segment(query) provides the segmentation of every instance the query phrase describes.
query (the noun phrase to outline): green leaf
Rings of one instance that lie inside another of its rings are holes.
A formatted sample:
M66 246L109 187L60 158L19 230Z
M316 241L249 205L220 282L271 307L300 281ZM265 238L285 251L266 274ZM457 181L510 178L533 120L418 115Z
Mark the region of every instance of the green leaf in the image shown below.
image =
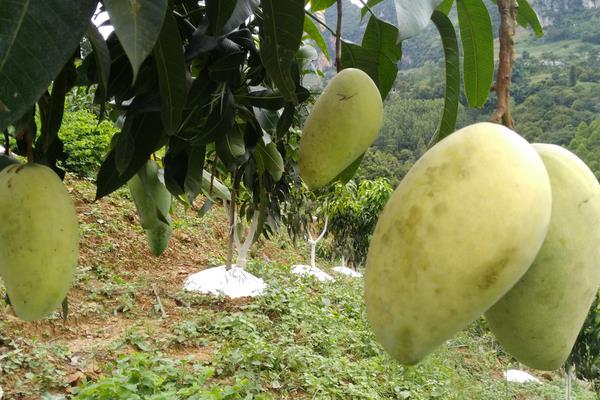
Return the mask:
M0 106L0 132L4 131L6 127L16 121L35 104L58 74L68 60L75 52L96 8L97 0L81 0L75 1L53 0L40 1L20 0L1 0L0 8Z
M111 63L110 53L106 42L96 26L92 23L90 23L86 32L86 36L91 43L96 63L96 67L99 73L100 83L100 88L102 89L102 93L107 93Z
M463 66L465 93L470 107L482 107L488 98L493 79L494 69L494 57L492 24L490 16L486 7L482 0L457 0L458 17L464 54Z
M377 63L377 67L378 73L376 82L383 100L392 88L398 72L397 64L401 57L401 52L399 44L397 44L398 28L371 15L362 42L362 47L373 51L377 53L378 57L373 61Z
M517 20L520 25L526 28L529 26L532 28L537 37L543 36L543 29L538 17L535 11L531 6L528 0L518 0L518 9Z
M209 21L209 31L212 36L220 36L224 26L231 16L236 6L237 0L206 0L206 10Z
M221 32L227 33L231 32L244 22L249 17L254 14L260 4L260 0L237 0L236 5L230 17L224 25Z
M371 8L384 1L385 0L368 0L367 5ZM365 7L363 6L361 10L361 19L369 12L367 7Z
M296 85L292 73L292 64L302 39L304 19L304 0L262 0L263 18L261 29L260 55L265 69L284 97L289 101L298 104L298 99L296 95Z
M154 57L158 72L159 86L162 102L161 117L165 131L169 135L173 134L178 130L182 117L182 112L186 102L186 69L183 51L183 47L176 21L173 15L169 12L165 17L162 29L154 50Z
M446 81L444 109L441 121L437 131L431 143L438 141L455 131L460 97L460 62L457 36L453 25L449 18L441 11L435 10L432 16L432 20L440 33L444 50L445 58Z
M96 199L99 199L115 191L135 175L149 158L152 153L162 146L163 132L160 115L159 113L145 113L131 115L130 130L125 134L130 136L129 140L133 143L134 151L129 160L127 168L121 172L117 169L116 160L116 149L112 150L102 164L98 173L96 184L97 186Z
M264 165L266 170L272 177L275 181L279 181L283 175L284 169L284 162L283 158L279 152L275 143L270 142L265 146L261 141L259 145L259 150L263 153L263 157Z
M191 204L202 190L204 166L206 153L206 146L192 146L188 151L188 156L187 169L184 184L184 189L188 197L188 200Z
M202 175L202 188L203 192L209 199L218 200L224 200L231 201L231 194L228 188L221 182L217 178L213 176L207 171L203 170Z
M337 176L329 183L341 182L343 184L344 184L351 180L354 176L360 165L364 157L364 153L360 156L347 167Z
M223 161L229 170L232 170L242 160L245 155L246 151L243 132L239 128L238 126L235 126L231 129L218 137L215 143L215 148L219 159Z
M363 47L353 43L342 40L341 43L341 63L342 69L349 68L357 68L362 70L370 76L377 85L379 77L378 65L376 60L379 58L377 52Z
M41 134L35 146L41 145L41 151L45 154L49 152L54 142L58 137L58 132L62 123L66 93L70 90L76 74L72 59L64 67L58 76L54 81L52 87L52 92L48 99L46 95L40 99L39 105L41 128Z
M310 39L312 39L320 49L327 59L327 60L331 60L327 45L320 31L313 20L307 15L305 15L304 22L304 30Z
M278 91L274 91L270 89L264 89L248 93L250 94L243 98L249 102L252 106L274 111L283 108L286 104L285 98ZM300 102L307 100L310 94L306 88L299 87L296 94Z
M399 31L399 37L401 41L405 40L420 33L429 23L434 10L442 3L442 0L421 0L417 1L413 0L394 0L396 9L397 19L397 24Z
M133 72L133 80L135 83L140 66L146 58L151 52L158 38L168 4L168 0L103 0L110 17L110 22L113 26L127 56L130 61Z
M315 12L318 11L324 10L332 6L336 1L337 0L311 0L311 11Z
M454 3L454 0L443 0L441 4L437 7L437 10L445 14L446 15L448 15L450 12Z

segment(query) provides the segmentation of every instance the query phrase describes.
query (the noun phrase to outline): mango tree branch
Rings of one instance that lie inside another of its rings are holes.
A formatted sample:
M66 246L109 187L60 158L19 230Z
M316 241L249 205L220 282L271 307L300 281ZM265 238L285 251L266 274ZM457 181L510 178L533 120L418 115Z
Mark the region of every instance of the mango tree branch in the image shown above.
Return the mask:
M235 234L235 230L237 198L237 193L239 189L241 177L242 174L236 169L232 174L233 185L232 185L230 206L229 213L229 232L228 249L226 267L227 270L231 269L232 265L233 257L233 251Z
M341 38L342 16L342 0L337 0L337 22L335 38L336 52L336 68L337 72L341 72Z
M518 7L516 0L497 0L498 8L501 19L499 33L500 48L499 53L499 63L494 90L495 89L497 97L496 109L490 120L492 122L501 123L511 129L514 129L514 123L510 107L510 88L512 80L512 71L514 55L514 44L513 39L516 27L516 18Z

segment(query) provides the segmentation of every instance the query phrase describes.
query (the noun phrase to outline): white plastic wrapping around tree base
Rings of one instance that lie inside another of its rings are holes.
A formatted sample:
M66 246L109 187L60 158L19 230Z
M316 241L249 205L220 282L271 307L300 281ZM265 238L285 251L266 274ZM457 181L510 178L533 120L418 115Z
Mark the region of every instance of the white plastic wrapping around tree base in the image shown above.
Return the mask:
M332 271L351 277L358 278L362 278L363 274L359 272L345 266L337 266L331 269L334 270Z
M541 382L539 379L524 371L511 369L504 373L505 377L508 382L523 383L536 383L540 384Z
M267 286L264 280L255 276L241 268L234 265L228 271L225 265L209 268L189 276L184 283L184 289L188 291L219 296L222 295L232 298L249 297L256 297L264 294Z
M334 281L334 278L330 275L315 266L303 265L294 265L291 271L293 274L314 276L318 280L323 282L326 281Z

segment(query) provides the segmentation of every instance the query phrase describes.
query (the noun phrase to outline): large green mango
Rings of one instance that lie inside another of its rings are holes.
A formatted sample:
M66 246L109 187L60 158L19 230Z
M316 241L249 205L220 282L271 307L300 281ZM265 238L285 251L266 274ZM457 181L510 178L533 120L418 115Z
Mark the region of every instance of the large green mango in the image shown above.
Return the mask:
M550 178L553 198L551 224L544 243L532 266L518 283L485 314L492 330L504 348L518 360L529 367L545 370L555 370L563 365L573 346L600 284L600 185L592 172L580 159L566 149L555 145L535 144L536 149L544 162Z
M79 254L79 226L75 207L64 185L55 173L48 167L35 164L11 165L0 171L0 274L4 281L8 296L16 315L25 320L31 321L46 317L64 300L73 281Z
M533 261L544 240L550 222L551 192L548 175L540 158L532 146L511 130L497 124L481 123L459 130L432 147L412 168L392 195L380 216L369 248L365 280L365 297L369 322L378 340L391 355L404 364L416 364L435 348L482 314L507 292L521 277Z
M305 123L300 143L299 159L300 175L309 188L317 189L330 183L365 152L375 139L381 126L383 109L381 97L377 87L368 75L361 70L349 68L341 71L331 80L316 102Z
M128 183L128 186L140 218L140 222L145 231L148 243L152 253L156 256L160 256L167 249L172 233L171 220L169 212L171 207L172 197L166 187L159 179L159 169L157 163L150 159Z

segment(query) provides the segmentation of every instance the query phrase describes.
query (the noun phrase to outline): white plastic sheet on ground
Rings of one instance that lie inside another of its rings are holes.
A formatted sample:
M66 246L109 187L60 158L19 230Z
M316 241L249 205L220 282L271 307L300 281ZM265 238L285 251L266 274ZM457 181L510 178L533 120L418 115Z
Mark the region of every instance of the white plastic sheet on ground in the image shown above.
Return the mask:
M225 265L221 266L209 268L189 276L184 283L184 289L188 291L216 295L223 295L231 298L250 297L255 297L263 294L267 286L264 280L253 275L241 268L234 266L228 271Z
M532 382L537 383L541 383L540 380L526 372L519 370L510 369L512 370L507 370L504 374L507 381L511 382L522 383L527 383Z
M320 269L316 267L312 267L308 265L293 265L291 273L299 275L307 275L314 276L317 280L322 281L333 281L334 279L333 277Z
M359 272L345 266L339 266L332 268L332 270L343 275L344 275L357 278L361 278L363 275Z

